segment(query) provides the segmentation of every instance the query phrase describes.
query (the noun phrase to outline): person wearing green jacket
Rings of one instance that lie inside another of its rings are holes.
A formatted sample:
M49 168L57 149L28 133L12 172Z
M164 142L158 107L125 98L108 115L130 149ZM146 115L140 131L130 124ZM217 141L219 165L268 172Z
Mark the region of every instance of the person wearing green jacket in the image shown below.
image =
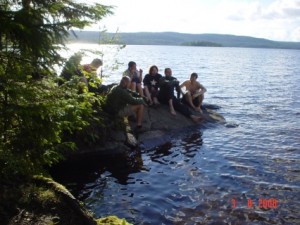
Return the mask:
M136 93L129 90L129 87L131 83L131 79L127 76L123 76L121 80L119 85L113 87L109 93L108 93L104 109L105 109L105 111L113 115L117 115L121 117L129 116L130 115L134 114L136 118L137 128L141 128L142 126L142 122L144 107L144 103L145 105L143 98Z

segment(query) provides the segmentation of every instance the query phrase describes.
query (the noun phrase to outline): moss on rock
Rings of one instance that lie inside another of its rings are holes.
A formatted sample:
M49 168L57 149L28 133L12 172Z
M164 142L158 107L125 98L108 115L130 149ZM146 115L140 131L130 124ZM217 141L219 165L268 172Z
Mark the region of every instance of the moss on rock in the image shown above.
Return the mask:
M63 186L50 178L40 176L36 176L30 181L21 185L17 191L18 193L18 199L15 199L14 204L5 214L7 217L6 221L2 221L1 224L16 225L53 225L103 225L101 224L126 225L130 224L123 219L120 219L115 216L110 216L105 218L95 219L90 212L88 212L78 200ZM13 190L15 193L16 189Z
M97 225L133 225L125 221L125 219L121 219L115 216L108 216L108 217L97 219Z

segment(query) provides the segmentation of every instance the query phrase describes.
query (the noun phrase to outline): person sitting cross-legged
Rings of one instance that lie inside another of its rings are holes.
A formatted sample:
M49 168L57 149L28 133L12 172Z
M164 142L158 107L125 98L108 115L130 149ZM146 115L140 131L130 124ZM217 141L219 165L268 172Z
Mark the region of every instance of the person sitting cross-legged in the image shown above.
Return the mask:
M106 101L104 105L104 110L112 115L117 115L121 117L129 116L133 114L135 115L136 119L136 127L141 129L142 125L142 124L144 105L145 104L143 98L141 97L135 92L130 91L129 88L131 83L131 79L127 76L123 76L121 80L119 85L113 87L109 93L108 93Z
M191 118L194 122L200 122L204 119L200 116L193 115L189 107L181 103L179 99L174 96L174 89L175 87L178 92L179 90L179 82L176 78L172 76L172 71L170 68L166 68L165 71L165 77L160 78L159 82L160 86L160 89L158 93L158 100L163 104L169 105L170 112L172 115L176 115L176 110L178 111L187 117Z

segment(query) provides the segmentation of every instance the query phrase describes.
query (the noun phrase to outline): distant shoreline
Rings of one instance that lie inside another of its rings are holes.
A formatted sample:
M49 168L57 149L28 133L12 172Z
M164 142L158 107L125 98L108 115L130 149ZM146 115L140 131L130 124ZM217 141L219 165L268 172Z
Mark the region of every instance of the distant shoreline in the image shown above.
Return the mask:
M145 45L154 45L177 46L192 46L223 47L233 47L256 48L288 49L293 49L300 50L300 42L288 42L274 41L266 39L244 36L239 36L223 34L189 34L170 32L164 32L154 33L150 32L128 33L103 33L96 31L74 31L77 37L70 33L70 36L68 40L69 43L84 43L97 44L102 43L106 44Z

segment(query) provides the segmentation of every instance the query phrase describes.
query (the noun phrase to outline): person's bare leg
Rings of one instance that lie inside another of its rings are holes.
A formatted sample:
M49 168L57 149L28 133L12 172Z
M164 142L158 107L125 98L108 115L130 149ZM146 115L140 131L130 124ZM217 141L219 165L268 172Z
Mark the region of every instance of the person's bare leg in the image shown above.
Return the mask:
M140 83L137 83L136 86L137 91L139 94L139 95L143 97L144 96L143 91L143 90Z
M169 106L170 112L172 115L176 115L176 111L174 109L173 105L173 101L171 98L169 101Z
M133 105L131 106L133 111L135 112L136 117L136 121L137 127L138 127L142 126L142 122L143 116L144 107L141 103L140 105Z
M195 111L202 113L203 113L201 109L201 107L203 100L204 96L202 95L200 95L196 97L198 102L199 103L195 109Z
M136 92L136 82L131 82L131 84L130 89L135 92Z
M204 94L198 96L199 100L198 98L199 102L201 108L202 104L202 103L204 99Z
M152 105L153 103L152 98L151 100L151 96L149 90L147 86L145 86L144 89L145 94L149 101L150 102L149 105Z
M158 97L153 97L153 101L155 105L159 105L160 104L157 98Z
M196 108L194 104L193 105L193 100L191 95L190 92L187 92L184 96L184 97L190 106L191 107L195 110L196 110Z

